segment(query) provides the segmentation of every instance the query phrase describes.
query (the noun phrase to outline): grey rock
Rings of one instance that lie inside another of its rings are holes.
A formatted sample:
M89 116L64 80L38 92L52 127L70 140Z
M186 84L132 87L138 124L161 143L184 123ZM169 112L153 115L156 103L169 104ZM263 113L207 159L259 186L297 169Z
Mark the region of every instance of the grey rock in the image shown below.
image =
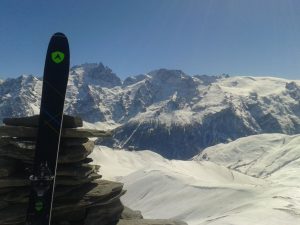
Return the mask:
M15 187L29 186L30 182L29 184L29 179L25 179L22 177L3 177L5 178L0 178L0 188Z
M25 186L21 187L15 187L1 188L0 198L0 202L4 202L12 204L27 203L30 190L30 186ZM78 191L79 189L86 190L87 193L89 191L88 186L92 184L82 184L84 185L66 186L56 186L54 196L54 200L58 200L67 196L74 201L77 199L78 201L78 197L74 194L74 190ZM94 185L93 185L93 187L98 187ZM92 181L95 182L99 182L97 181ZM74 197L70 197L70 195L72 196Z
M25 149L35 149L35 145L36 139L34 138L29 138L11 137L2 137L0 140L0 146L8 144L16 145L14 146ZM60 146L63 147L68 147L81 145L89 141L89 139L87 138L61 138L61 141Z
M102 176L96 173L92 173L87 176L88 177L80 178L64 176L58 176L56 180L56 185L60 185L69 186L79 185L81 184L88 183L97 179L100 179Z
M112 133L111 131L107 131L91 129L73 128L64 128L66 129L62 129L62 134L61 132L62 137L73 138L77 138L96 137L109 137L113 134ZM0 136L21 137L30 137L28 138L36 137L37 133L37 128L20 126L0 126Z
M85 129L79 128L81 129L71 128L67 128L62 130L62 137L78 138L93 137L110 137L112 136L112 132L111 131L107 131L92 129Z
M27 208L27 204L13 204L15 205L10 205L0 210L0 224L3 225L13 225L24 222L25 220L25 215Z
M117 194L122 195L122 184L106 181L95 181L95 182L86 184L75 187L62 187L56 187L54 199L53 219L57 221L58 220L63 220L68 217L70 221L75 220L79 220L85 218L77 217L80 216L85 215L85 211L87 207L89 207L95 203L103 202L107 202L107 199L113 198ZM0 224L15 224L18 222L24 222L28 201L29 187L21 187L17 188L13 188L10 192L0 195L1 198L0 203ZM14 210L20 213L19 214L14 214ZM24 207L23 210L19 208L20 206ZM10 223L6 221L13 221ZM19 215L21 213L24 215Z
M86 177L92 173L96 173L99 171L100 167L101 166L96 165L84 164L81 165L75 164L68 165L64 164L59 164L57 170L57 176L68 176L72 177L81 178Z
M114 207L119 209L124 207L119 200L120 196L124 193L122 190L123 184L115 182L102 180L98 180L79 187L78 189L74 189L67 194L58 198L55 198L54 205L53 215L54 221L58 221L63 220L66 218L70 218L69 221L77 221L81 220L85 218L87 212L88 217L93 217L92 215L96 210L96 217L98 217L97 221L105 214L103 213L113 205ZM109 215L112 218L116 218L116 213L113 211L116 209L112 209ZM101 224L105 224L105 220L100 223ZM86 221L85 225L89 223Z
M87 176L88 177L81 178L77 178L65 176L58 176L56 180L56 185L60 185L71 186L78 185L91 182L92 181L101 178L101 175L100 175L96 173L92 173ZM29 186L30 184L29 179L25 177L2 177L4 178L0 178L0 188L15 187L20 187Z
M89 141L89 139L87 138L62 138L61 141L61 147L68 147L81 145Z
M59 154L58 163L67 163L78 162L85 159L93 150L94 146L94 142L93 141L89 141L81 145L69 147L61 148ZM24 149L25 148L21 148L25 146L20 147L20 145L6 144L8 145L0 145L0 156L10 157L11 158L15 159L19 159L25 162L31 163L33 162L34 152L34 148Z
M116 200L107 204L103 207L92 207L87 210L87 216L85 220L85 225L99 225L99 224L103 225L107 225L116 224L118 221L120 217L124 207L123 206L119 199Z
M63 163L76 162L86 159L89 154L91 154L94 148L94 143L93 141L89 141L85 143L84 143L81 145L67 147L61 148L60 152L59 153L59 163Z
M5 118L4 117L3 122L5 125L16 126L35 127L38 127L39 115L35 115L33 116L23 117L9 118ZM65 128L72 128L81 127L83 126L83 122L81 118L67 115L64 115L63 118L63 122L62 127Z
M6 177L11 175L12 174L17 170L18 160L7 158L0 158L0 178L2 177Z
M112 71L109 67L105 66L101 63L86 63L79 65L75 66L70 69L70 76L72 76L75 84L76 83L78 82L82 83L82 82L87 85L96 85L102 87L111 88L115 86L120 86L122 83L119 77L114 73ZM81 69L84 72L82 76L77 75L77 69Z
M123 184L115 182L102 180L97 180L92 182L84 184L62 196L56 198L54 203L54 207L57 212L55 213L60 213L63 211L72 211L73 208L91 207L95 205L105 205L113 201L125 193L122 190Z
M125 206L123 211L121 215L121 219L143 219L143 217L141 213L141 211L135 210L133 210Z
M25 187L16 187L12 188L10 187L8 192L0 194L0 202L6 202L4 203L14 204L27 203L28 201L29 190L29 186Z

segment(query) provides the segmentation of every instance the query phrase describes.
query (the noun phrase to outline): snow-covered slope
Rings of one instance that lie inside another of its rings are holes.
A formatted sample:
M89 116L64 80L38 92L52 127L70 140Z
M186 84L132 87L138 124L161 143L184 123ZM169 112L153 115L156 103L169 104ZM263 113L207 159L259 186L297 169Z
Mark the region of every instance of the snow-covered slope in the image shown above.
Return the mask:
M88 123L101 123L105 126L117 127L113 140L108 140L106 144L117 148L138 149L151 149L168 158L187 159L197 154L204 148L220 143L225 143L238 138L254 134L279 132L277 133L295 134L300 132L300 102L300 82L270 77L230 77L226 75L216 76L197 75L190 76L179 70L158 69L149 73L126 78L123 82L107 67L101 64L84 64L71 68L65 110L67 114L80 116ZM39 101L41 90L41 80L30 76L23 76L16 79L10 79L0 83L0 118L11 116L24 116L38 113Z
M202 154L190 161L168 160L155 153L148 151L133 152L118 150L114 150L101 146L95 149L92 155L95 162L101 165L101 173L105 178L118 180L125 183L127 191L122 200L127 205L134 209L140 209L146 218L175 218L183 220L192 225L294 225L300 224L300 214L299 160L296 152L299 152L300 136L290 136L279 134L270 134L268 135L257 135L239 139L231 143L210 147L203 152L208 159L202 160ZM247 165L230 169L223 167L243 164ZM269 165L273 165L274 169L270 170ZM253 177L246 174L250 174L257 177ZM242 172L238 172L236 168Z
M300 132L300 121L299 117L300 107L299 101L300 97L300 82L270 77L238 77L218 76L212 77L203 75L191 77L179 70L171 70L161 69L142 75L127 78L121 85L111 73L109 69L101 66L102 70L95 69L111 78L112 85L101 86L90 82L79 82L77 86L73 81L73 90L69 89L72 96L68 95L67 113L81 116L88 122L94 123L100 121L117 127L114 139L104 143L118 148L143 149L150 149L157 152L167 158L187 159L193 156L206 147L220 143L225 143L238 138L254 134L279 132L278 133L294 134ZM85 66L72 68L71 77L84 76Z
M146 79L130 86L130 91L128 111L139 111L135 116L133 112L131 118L120 126L115 135L115 146L125 147L134 146L138 149L151 149L168 158L179 158L183 159L191 157L206 147L219 143L227 142L241 137L259 133L274 132L292 134L299 132L300 128L299 109L299 102L300 94L299 83L277 78L229 77L221 77L208 80L200 76L190 77L179 71L172 71L158 70Z
M279 179L285 183L300 183L300 178L299 174L300 170L300 135L295 135L291 136L282 134L264 134L260 135L255 135L239 139L233 142L226 144L218 144L218 145L206 148L202 153L192 158L197 161L201 161L205 160L210 161L242 173L255 177L263 178L272 180Z

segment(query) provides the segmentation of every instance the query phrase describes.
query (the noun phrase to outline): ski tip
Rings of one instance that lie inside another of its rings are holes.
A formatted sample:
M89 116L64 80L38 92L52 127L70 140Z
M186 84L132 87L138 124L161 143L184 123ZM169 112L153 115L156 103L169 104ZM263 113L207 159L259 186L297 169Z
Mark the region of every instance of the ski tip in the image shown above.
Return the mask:
M53 36L57 36L66 37L65 34L64 34L60 32L56 32Z

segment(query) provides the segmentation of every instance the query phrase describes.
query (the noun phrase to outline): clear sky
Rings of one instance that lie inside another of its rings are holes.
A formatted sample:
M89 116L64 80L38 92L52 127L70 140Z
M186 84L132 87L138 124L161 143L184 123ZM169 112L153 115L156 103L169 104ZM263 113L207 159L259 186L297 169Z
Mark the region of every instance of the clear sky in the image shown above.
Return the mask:
M122 78L131 75L145 73L158 68L181 69L190 75L197 74L203 74L214 75L224 73L235 75L275 76L293 79L300 79L300 0L295 0L84 0L0 0L0 77L16 77L23 73L27 74L42 75L45 53L50 36L57 31L63 32L69 37L71 52L71 65L89 62L101 62L109 67Z

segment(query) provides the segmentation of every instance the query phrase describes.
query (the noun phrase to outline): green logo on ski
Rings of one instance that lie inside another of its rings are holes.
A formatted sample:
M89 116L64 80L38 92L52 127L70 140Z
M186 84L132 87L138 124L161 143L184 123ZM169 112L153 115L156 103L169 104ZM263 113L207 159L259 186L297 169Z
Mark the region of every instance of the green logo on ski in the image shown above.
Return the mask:
M39 201L35 203L35 210L37 211L41 211L43 208L43 202Z
M54 51L56 52L52 52L51 55L52 61L58 64L62 62L63 61L65 56L64 53L63 53L59 51Z

